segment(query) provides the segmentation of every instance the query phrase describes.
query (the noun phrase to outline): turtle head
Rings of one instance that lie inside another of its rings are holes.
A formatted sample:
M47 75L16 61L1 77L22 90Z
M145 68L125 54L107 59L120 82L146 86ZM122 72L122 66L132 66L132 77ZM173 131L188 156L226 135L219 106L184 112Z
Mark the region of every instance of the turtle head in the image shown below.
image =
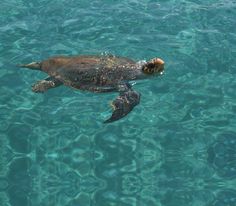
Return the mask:
M153 58L155 59L152 59L144 64L142 68L143 73L148 74L162 74L164 70L164 61L162 59L158 58Z

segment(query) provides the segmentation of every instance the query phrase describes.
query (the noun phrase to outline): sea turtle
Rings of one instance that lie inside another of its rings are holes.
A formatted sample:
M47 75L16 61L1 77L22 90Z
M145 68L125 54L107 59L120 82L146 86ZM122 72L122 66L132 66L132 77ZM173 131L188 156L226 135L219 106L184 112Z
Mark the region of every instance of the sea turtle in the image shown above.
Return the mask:
M119 95L111 104L113 108L113 112L111 117L104 122L106 123L115 121L127 115L140 101L140 93L133 90L131 84L127 81L131 80L142 79L150 77L150 75L161 74L164 69L164 61L159 58L155 58L148 61L144 61L136 62L130 59L123 57L118 57L110 55L96 56L65 56L52 57L46 60L39 62L33 62L29 64L19 65L23 67L35 70L39 70L45 72L49 75L46 79L39 81L32 86L32 92L44 92L49 89L57 87L61 85L69 86L81 90L87 90L93 92L111 92L115 91L119 92Z

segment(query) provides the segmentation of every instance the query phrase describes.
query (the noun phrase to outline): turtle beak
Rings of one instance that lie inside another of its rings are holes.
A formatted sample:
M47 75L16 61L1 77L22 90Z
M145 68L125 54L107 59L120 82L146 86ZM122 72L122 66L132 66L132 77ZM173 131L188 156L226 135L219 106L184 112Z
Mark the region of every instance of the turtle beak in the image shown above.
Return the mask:
M18 65L19 67L28 68L34 70L40 70L41 68L41 63L37 62L33 62L28 64L22 65Z
M164 71L164 66L165 62L161 59L159 58L155 58L154 60L153 58L153 62L154 64L156 69L155 69L157 73L161 73L160 74Z
M159 58L155 59L155 62L160 65L164 65L164 63L165 63L162 59Z

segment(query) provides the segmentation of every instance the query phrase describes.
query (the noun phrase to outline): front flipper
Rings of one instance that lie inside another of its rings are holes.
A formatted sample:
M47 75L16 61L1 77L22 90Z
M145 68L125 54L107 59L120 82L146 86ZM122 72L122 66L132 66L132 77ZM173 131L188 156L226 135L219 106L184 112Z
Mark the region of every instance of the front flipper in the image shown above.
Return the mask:
M37 93L41 93L45 92L49 89L57 87L61 85L62 83L62 82L52 77L48 77L48 78L39 81L32 86L32 91Z
M139 104L140 100L140 93L137 92L132 90L131 85L128 83L123 83L118 85L118 90L120 93L120 95L112 102L113 112L111 117L105 121L103 122L105 123L109 123L120 119L125 116L130 112L131 112L134 107Z

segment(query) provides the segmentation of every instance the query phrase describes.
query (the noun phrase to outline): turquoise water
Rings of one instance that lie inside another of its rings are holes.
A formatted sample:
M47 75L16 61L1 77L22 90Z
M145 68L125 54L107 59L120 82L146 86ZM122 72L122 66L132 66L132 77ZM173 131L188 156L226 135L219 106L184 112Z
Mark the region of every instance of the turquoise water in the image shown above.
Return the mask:
M236 0L129 0L125 1L105 0L88 1L84 0L1 0L0 5L0 162L0 206L7 206L228 206L236 205L236 68ZM47 76L40 72L16 68L16 64L42 60L54 55L99 54L105 53L129 57L138 61L158 56L166 61L166 71L163 76L148 80L140 80L133 87L142 94L141 102L126 118L111 124L102 123L110 114L109 102L118 94L96 94L78 91L65 87L59 87L44 94L36 94L31 91L31 85Z

